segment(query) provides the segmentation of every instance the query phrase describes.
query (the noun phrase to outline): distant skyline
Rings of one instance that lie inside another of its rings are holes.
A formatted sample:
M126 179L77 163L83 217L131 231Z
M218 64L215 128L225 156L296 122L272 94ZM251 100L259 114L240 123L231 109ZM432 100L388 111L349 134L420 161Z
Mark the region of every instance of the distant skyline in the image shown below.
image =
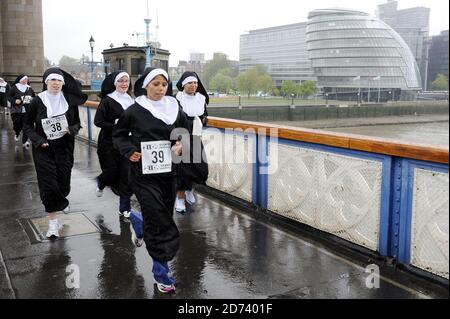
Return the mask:
M170 66L177 66L179 60L188 60L190 53L204 53L207 60L212 58L214 52L226 53L231 60L239 60L239 45L240 35L252 30L294 23L306 22L308 13L316 9L337 7L358 10L374 15L378 5L386 2L386 0L317 0L307 3L296 0L279 0L275 2L267 0L253 1L231 0L226 1L198 0L194 2L174 0L168 2L149 1L149 15L152 20L151 31L154 38L158 32L158 40L162 48L171 51ZM134 0L126 2L119 0L80 0L76 1L42 0L43 4L45 56L56 64L63 55L79 59L84 54L91 57L89 42L91 34L96 41L94 52L94 60L99 61L102 57L101 52L112 44L117 48L125 43L131 46L143 45L144 35L132 37L133 33L145 33L144 19L147 15L147 0ZM414 7L426 7L431 9L430 18L430 36L449 29L449 3L445 0L398 0L398 9L404 9ZM160 31L156 32L157 23Z

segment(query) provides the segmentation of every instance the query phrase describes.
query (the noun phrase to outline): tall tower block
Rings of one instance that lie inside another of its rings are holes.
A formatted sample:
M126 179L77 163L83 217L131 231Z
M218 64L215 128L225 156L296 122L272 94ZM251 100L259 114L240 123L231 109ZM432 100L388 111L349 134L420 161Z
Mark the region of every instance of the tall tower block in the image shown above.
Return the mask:
M43 31L42 4L42 0L0 0L0 72L5 76L8 81L14 80L17 75L22 73L28 75L32 82L39 81L44 69L44 54Z

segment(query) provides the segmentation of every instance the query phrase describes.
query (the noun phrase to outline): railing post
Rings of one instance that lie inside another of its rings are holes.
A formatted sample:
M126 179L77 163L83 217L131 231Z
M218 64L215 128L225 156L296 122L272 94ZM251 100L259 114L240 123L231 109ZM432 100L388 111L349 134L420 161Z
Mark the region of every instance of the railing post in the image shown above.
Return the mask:
M92 125L91 118L90 107L86 107L87 117L88 140L90 144L92 141Z

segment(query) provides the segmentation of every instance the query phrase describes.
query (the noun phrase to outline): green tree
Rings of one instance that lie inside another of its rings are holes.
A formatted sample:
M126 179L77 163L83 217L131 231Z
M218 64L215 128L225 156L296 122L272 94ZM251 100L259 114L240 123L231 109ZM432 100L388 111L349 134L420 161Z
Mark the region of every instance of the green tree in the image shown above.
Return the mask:
M432 82L432 85L433 89L438 90L448 90L449 88L448 77L442 74L438 74L435 80L435 81Z
M259 75L257 82L258 80L257 86L258 84L258 90L263 92L264 93L271 93L271 91L274 85L273 79L268 75L261 75L260 77Z
M211 90L216 91L220 93L228 93L233 87L233 80L231 77L221 74L223 73L218 73L211 79L209 87Z
M287 81L282 81L281 91L284 96L290 97L292 94L297 95L298 93L298 85L294 82L290 80L285 80Z
M305 98L317 92L316 82L311 80L307 80L309 81L305 81L299 86L298 93L301 97L301 98Z
M80 61L77 59L65 55L60 59L59 64L59 65L62 69L66 69L71 67L72 66L76 65L80 65Z
M251 94L257 93L258 87L258 74L257 69L253 68L239 75L236 79L236 85L238 89L240 92L248 95L249 98Z
M230 66L230 62L228 59L227 55L222 53L214 53L214 55L213 59L207 62L204 69L202 81L205 86L208 88L212 79L216 74L221 73L226 75L230 74L228 70L232 68Z
M271 89L269 93L274 96L279 96L280 94L280 90L275 86L277 85L273 85L271 88Z

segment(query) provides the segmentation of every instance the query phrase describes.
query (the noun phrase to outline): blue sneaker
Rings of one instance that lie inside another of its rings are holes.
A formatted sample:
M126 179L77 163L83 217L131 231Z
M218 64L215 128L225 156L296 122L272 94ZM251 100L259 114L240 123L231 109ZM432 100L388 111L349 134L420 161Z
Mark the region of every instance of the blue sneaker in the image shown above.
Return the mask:
M142 247L144 243L144 238L143 240L144 235L143 226L143 220L142 213L132 210L131 210L129 218L131 223L131 227L132 239L133 244L137 247Z

